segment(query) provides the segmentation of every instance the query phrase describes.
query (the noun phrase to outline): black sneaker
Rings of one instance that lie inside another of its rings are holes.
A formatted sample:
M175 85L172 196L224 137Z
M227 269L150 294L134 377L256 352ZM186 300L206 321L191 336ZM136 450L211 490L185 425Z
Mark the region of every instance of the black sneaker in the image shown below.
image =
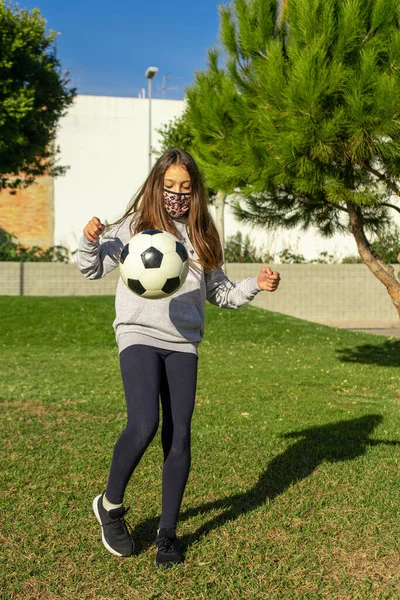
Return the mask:
M173 529L160 529L155 540L155 544L158 549L156 556L155 563L156 566L161 566L166 568L170 568L175 564L179 564L183 563L183 556L180 550L178 540Z
M104 492L93 500L93 510L102 528L102 540L105 547L113 554L117 556L128 556L132 554L134 550L134 544L131 536L128 531L124 518L129 509L122 507L107 511L103 505Z

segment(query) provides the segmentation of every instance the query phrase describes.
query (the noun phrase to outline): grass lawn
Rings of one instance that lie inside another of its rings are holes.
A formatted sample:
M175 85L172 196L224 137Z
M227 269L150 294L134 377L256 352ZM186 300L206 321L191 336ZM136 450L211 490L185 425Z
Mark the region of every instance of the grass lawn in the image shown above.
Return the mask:
M192 468L181 511L178 533L183 540L186 557L184 565L167 571L155 569L153 542L160 509L162 454L158 433L132 478L125 498L138 552L127 560L114 557L103 548L99 527L90 507L93 497L104 490L113 446L125 423L125 409L113 332L114 298L110 297L41 298L0 297L1 411L0 577L0 600L49 600L224 599L400 599L399 496L400 487L399 340L330 328L250 307L229 311L207 306L207 332L200 349L198 392L192 431Z

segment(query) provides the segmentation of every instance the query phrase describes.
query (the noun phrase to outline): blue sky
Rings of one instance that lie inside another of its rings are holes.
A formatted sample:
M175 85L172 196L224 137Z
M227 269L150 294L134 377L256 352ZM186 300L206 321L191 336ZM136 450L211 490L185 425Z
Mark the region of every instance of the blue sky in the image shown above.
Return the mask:
M219 45L218 37L219 23L218 3L214 0L141 0L27 0L19 0L19 8L38 8L47 21L47 28L60 32L57 41L58 55L64 70L70 70L71 84L78 88L78 93L85 94L137 97L142 87L147 90L146 68L150 66L158 67L159 71L153 82L153 97L163 97L163 82L168 88L165 96L170 99L183 99L185 86L194 82L194 72L206 68L208 47Z

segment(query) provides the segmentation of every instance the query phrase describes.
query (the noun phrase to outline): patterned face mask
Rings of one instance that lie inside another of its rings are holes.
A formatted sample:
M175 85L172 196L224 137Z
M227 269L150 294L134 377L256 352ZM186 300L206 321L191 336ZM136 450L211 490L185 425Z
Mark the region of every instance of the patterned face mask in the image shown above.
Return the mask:
M163 202L166 212L174 218L178 218L182 216L188 212L190 205L191 193L185 193L173 192L164 189L163 194Z

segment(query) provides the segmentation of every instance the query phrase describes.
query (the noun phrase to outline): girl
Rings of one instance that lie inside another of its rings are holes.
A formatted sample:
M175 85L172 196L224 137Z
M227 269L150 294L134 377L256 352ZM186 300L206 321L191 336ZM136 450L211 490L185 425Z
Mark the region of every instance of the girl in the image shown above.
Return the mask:
M78 267L86 278L98 279L117 267L123 247L135 233L150 229L166 230L180 238L188 250L191 264L185 284L172 296L155 300L142 298L132 293L119 278L116 296L116 316L113 324L119 351L120 366L127 407L127 425L115 444L106 490L93 500L93 510L102 528L102 540L105 547L116 556L127 556L133 553L134 545L124 519L127 509L122 505L125 489L136 467L158 429L160 396L163 415L161 435L164 459L162 478L162 511L155 544L157 549L155 565L167 567L183 561L176 534L176 524L190 468L190 430L195 398L197 371L197 349L204 333L204 306L206 300L223 308L236 308L251 301L260 290L276 291L280 280L279 273L263 267L257 277L231 282L222 270L222 253L218 233L208 210L208 199L198 167L191 155L181 149L170 149L160 157L123 217L113 225L105 239L99 240L106 227L94 216L85 227L79 244Z

